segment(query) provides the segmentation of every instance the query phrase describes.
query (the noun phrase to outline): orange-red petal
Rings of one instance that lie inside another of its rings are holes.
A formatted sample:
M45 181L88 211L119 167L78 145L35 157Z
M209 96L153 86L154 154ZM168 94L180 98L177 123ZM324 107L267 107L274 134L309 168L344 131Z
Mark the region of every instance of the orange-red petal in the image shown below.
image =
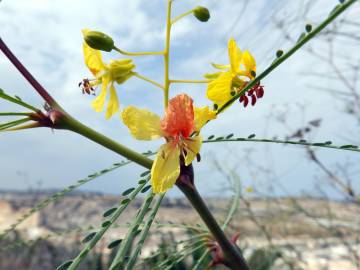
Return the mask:
M181 94L169 100L168 106L165 113L165 117L161 121L161 128L166 136L176 137L181 136L185 138L188 138L194 130L194 116L193 101L187 94Z

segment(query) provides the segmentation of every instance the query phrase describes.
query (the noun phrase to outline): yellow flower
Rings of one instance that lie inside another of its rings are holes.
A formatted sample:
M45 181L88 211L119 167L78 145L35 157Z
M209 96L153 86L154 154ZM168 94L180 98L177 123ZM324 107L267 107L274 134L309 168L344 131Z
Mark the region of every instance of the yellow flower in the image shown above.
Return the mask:
M203 140L199 134L201 128L208 121L216 118L215 112L206 107L198 108L194 108L192 99L185 94L180 94L170 100L163 119L157 115L149 111L130 106L124 109L122 113L122 118L124 123L129 129L133 137L139 140L153 140L161 137L165 138L166 143L161 146L154 161L151 171L151 178L152 188L154 193L163 193L172 187L175 183L180 173L180 159L183 158L184 163L187 167L191 163L199 152Z
M230 39L228 43L228 50L230 65L225 65L213 64L213 66L222 71L215 73L211 74L207 74L204 76L212 81L208 84L207 93L207 97L219 106L221 106L231 99L232 96L246 85L246 81L244 79L252 80L256 73L256 64L255 60L248 50L242 52L237 45L234 39Z
M96 78L89 80L90 87L100 85L101 83L101 91L98 97L93 101L92 106L96 112L100 112L103 110L108 91L109 89L110 95L105 116L107 120L119 110L119 103L116 91L114 86L114 82L121 84L123 83L133 75L132 71L135 67L131 59L111 60L109 64L106 64L103 62L101 52L92 48L84 42L83 45L83 50L85 63L91 72Z

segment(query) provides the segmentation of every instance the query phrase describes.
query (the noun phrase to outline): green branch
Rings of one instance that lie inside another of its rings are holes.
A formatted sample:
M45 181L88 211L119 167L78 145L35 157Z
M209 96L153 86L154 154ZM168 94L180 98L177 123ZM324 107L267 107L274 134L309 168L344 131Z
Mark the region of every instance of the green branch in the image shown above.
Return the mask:
M28 116L31 114L29 113L25 113L27 112L22 113L18 112L2 112L1 111L0 116Z
M119 143L90 128L68 115L66 115L62 120L61 124L67 129L77 133L105 147L112 151L113 151L130 160L146 168L151 169L153 161L147 157Z
M25 123L32 120L31 119L30 117L25 117L27 118L24 118L17 120L1 124L0 125L0 131L8 129L19 125Z
M238 137L240 138L233 138L233 134L231 134L225 137L219 137L215 138L213 135L208 138L208 140L204 140L203 143L207 143L228 142L254 142L271 143L286 144L297 145L301 145L314 147L331 148L329 149L344 150L349 151L360 152L360 150L359 146L348 144L339 146L335 145L333 145L331 141L312 143L314 142L308 142L304 140L294 141L289 140L267 139L261 139L253 138L256 136L253 134L246 138Z
M31 110L35 112L37 112L39 109L36 108L31 105L28 104L21 100L20 98L16 97L12 97L6 94L3 89L0 88L0 98L7 100L11 102L19 105Z

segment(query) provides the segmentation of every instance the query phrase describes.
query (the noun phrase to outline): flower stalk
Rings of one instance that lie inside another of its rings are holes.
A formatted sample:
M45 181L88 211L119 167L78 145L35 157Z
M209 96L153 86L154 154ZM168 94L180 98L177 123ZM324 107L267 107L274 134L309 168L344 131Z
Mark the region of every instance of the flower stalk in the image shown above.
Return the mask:
M186 84L197 84L208 83L211 81L209 80L180 80L172 79L171 78L170 83Z
M167 107L169 98L169 90L170 86L169 71L169 57L170 43L171 23L171 14L172 0L168 0L167 12L166 27L165 49L164 54L164 104L165 108Z
M134 72L133 75L134 76L151 84L152 84L157 87L161 89L164 89L164 86L156 82L155 81L144 76L139 74L139 73Z
M192 9L188 11L175 17L175 18L171 20L171 25L175 24L176 22L185 17L191 14L193 14L195 9Z
M128 52L121 49L115 46L114 47L113 49L123 55L130 56L140 56L157 55L164 55L164 51L160 51L152 52L154 51L146 52Z

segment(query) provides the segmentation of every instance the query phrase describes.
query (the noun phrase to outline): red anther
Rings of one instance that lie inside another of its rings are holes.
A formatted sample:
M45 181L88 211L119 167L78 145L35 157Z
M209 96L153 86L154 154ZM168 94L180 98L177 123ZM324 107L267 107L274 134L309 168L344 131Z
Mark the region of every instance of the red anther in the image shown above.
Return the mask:
M78 84L80 88L81 87L83 95L84 94L88 94L88 95L92 94L95 95L95 89L92 87L89 79L83 79L83 81L82 81Z
M242 103L242 101L245 108L247 106L249 102L249 98L251 98L251 104L253 107L256 103L258 98L259 99L262 98L264 95L264 88L261 84L260 86L260 81L259 81L248 91L241 96L240 95L239 102ZM248 83L247 81L244 85L244 88ZM242 89L237 89L240 90Z
M262 85L260 85L260 82L257 82L249 92L252 90L254 90L255 94L256 94L257 98L262 98L264 94L264 89Z
M264 90L262 86L261 86L256 90L256 94L257 98L262 98L264 94Z
M252 95L251 98L251 104L253 107L256 103L257 99L255 95Z
M240 103L244 102L243 107L244 105L244 109L248 104L249 100L247 96L243 95L241 97L240 95L239 101Z
M255 89L254 87L250 89L247 93L248 96L253 96Z

